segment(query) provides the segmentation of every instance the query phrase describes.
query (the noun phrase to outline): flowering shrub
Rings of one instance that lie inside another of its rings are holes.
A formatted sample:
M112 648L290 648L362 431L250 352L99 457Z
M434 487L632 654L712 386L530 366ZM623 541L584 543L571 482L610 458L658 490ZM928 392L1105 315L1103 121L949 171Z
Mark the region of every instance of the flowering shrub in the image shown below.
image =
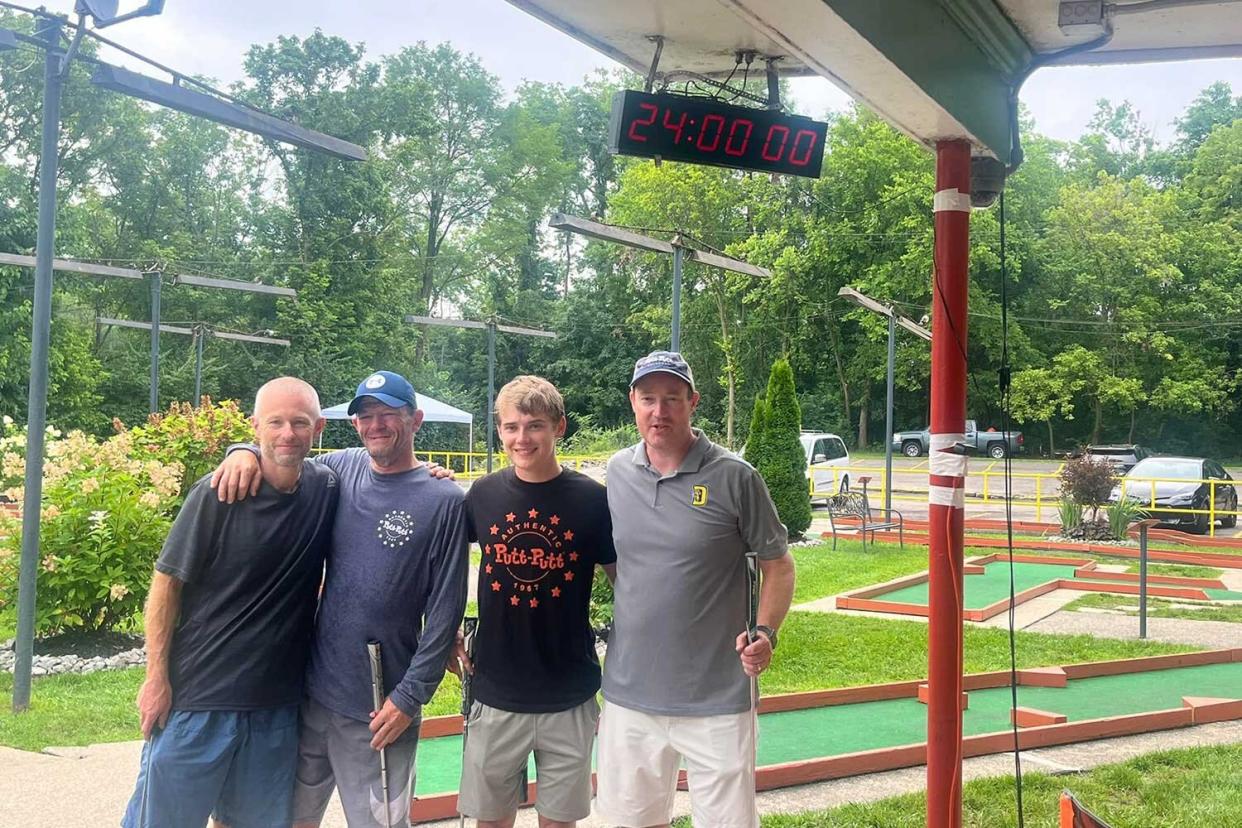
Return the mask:
M138 458L131 435L125 431L102 443L77 431L62 437L53 429L46 443L36 617L36 631L43 636L73 629L106 630L132 618L146 599L154 563L171 524L172 515L180 499L182 472L180 464ZM0 512L0 609L16 603L22 528L18 517ZM6 496L21 503L25 458L13 449L12 440L26 440L20 429L10 429L1 445Z
M193 484L220 462L229 444L254 441L254 433L249 421L235 401L229 400L213 404L205 395L197 409L188 403L173 403L167 411L150 415L146 424L129 429L135 456L139 458L180 463L183 469L182 486L179 497L183 498ZM118 420L113 420L113 426L119 433L126 427Z

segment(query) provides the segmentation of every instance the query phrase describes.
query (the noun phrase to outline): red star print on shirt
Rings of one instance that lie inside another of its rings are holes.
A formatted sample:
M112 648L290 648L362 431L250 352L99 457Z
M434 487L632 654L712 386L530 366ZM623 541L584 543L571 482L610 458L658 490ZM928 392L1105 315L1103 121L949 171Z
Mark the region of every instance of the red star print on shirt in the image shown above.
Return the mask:
M574 574L572 570L567 570L564 574L565 581L574 581Z
M511 523L515 520L516 516L514 512L510 512L505 515L505 520Z
M485 573L487 574L491 574L493 570L493 568L491 564L487 564L485 568Z
M510 598L510 603L514 606L518 606L521 600L515 595Z
M539 513L536 509L532 508L527 513L529 518L533 519L537 518Z
M531 608L537 608L539 604L538 598L530 598L529 604Z
M551 525L555 526L559 524L560 520L559 516L554 515L550 517L549 522Z
M572 562L577 562L579 558L578 552L571 551L568 556L569 560Z
M553 587L551 591L551 595L555 598L560 597L561 591L559 587Z
M563 536L565 541L572 541L574 537L574 534L572 530L566 530Z
M499 592L501 588L501 585L499 581L493 581L491 585L492 591Z
M490 525L490 534L495 535L499 533L499 527L495 524Z

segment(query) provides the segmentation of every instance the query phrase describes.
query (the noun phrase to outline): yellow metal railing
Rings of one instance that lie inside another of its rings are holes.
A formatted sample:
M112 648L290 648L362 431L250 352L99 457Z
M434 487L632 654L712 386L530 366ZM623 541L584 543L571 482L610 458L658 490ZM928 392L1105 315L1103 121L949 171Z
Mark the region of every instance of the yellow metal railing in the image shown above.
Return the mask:
M416 448L416 455L423 461L432 462L453 470L457 479L464 480L472 480L486 474L487 460L486 452L445 451ZM581 455L576 454L558 454L558 459L562 465L580 472L584 465L593 464L605 465L611 454ZM497 450L493 455L493 470L508 466L508 460L503 451ZM313 453L326 453L334 449L315 449Z
M1222 486L1239 486L1235 481L1216 479L1150 478L1123 478L1119 480L1122 497L1129 497L1139 508L1166 514L1207 515L1209 536L1215 536L1216 519L1242 516L1242 511L1217 509L1216 504L1217 487ZM1059 470L1052 472L1016 472L1009 475L1012 481L1034 481L1034 491L1011 493L1010 501L1034 505L1036 521L1042 521L1045 509L1056 509L1061 499ZM832 473L827 489L818 488L813 475L808 482L811 497L816 500L837 494L843 477L849 476L851 488L858 487L861 477L868 477L868 493L879 499L885 494L883 469L872 467L836 467L817 470L822 474ZM1186 484L1207 485L1209 490L1207 507L1199 509L1156 505L1156 484L1165 482ZM967 484L980 480L978 490L964 492L964 499L969 503L986 504L1004 502L1004 470L992 470L994 463L984 470L968 475ZM891 500L924 503L927 498L927 482L925 477L917 484L894 484ZM894 479L900 474L923 476L923 470L894 470ZM1142 498L1135 490L1140 487L1146 490Z

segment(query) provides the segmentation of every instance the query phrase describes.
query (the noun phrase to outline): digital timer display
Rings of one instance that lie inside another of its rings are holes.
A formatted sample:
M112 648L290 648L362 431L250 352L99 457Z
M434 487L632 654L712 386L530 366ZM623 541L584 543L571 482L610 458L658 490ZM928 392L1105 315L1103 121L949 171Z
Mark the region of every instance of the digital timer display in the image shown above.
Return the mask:
M778 111L735 106L704 98L624 90L613 95L610 125L610 150L615 153L758 171L816 177L820 175L827 124L798 116L785 115Z

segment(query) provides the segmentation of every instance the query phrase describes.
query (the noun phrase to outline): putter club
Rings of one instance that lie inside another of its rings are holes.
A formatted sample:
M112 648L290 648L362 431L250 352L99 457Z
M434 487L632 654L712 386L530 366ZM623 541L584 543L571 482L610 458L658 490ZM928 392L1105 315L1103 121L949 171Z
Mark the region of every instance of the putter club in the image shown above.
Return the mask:
M380 642L372 640L367 643L367 649L370 666L373 709L378 712L382 707L384 700L384 691ZM384 812L385 828L392 828L391 811L389 793L389 778L386 759L386 748L379 748L381 790L384 802Z
M463 665L461 673L461 686L462 700L461 704L463 747L463 764L465 757L465 751L469 728L468 725L470 710L473 703L471 674L465 670ZM477 633L478 619L472 616L466 616L463 620L463 644L468 658L473 662L475 638ZM464 828L466 818L459 808L459 828Z

